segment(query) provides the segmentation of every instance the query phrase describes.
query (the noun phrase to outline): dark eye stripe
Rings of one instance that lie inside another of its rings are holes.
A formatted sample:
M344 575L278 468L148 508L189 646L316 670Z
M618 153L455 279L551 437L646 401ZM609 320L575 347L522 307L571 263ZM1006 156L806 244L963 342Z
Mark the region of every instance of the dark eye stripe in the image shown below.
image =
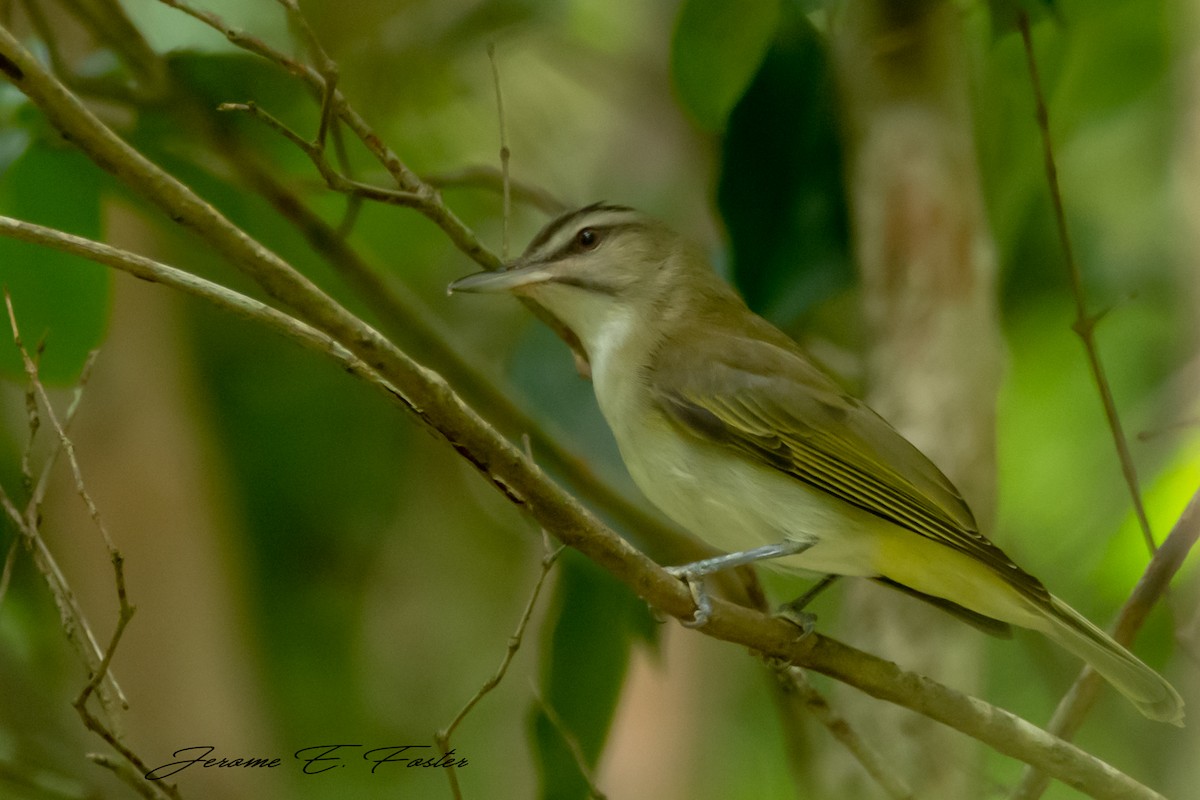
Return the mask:
M575 287L598 294L603 294L613 296L617 294L616 288L596 280L584 277L569 276L555 278L555 283Z
M589 251L597 246L599 242L608 237L613 230L623 226L601 226L591 225L584 229L592 231L595 237L595 242L589 245L584 245L579 239L578 233L555 250L547 260L552 261L567 255L580 253Z

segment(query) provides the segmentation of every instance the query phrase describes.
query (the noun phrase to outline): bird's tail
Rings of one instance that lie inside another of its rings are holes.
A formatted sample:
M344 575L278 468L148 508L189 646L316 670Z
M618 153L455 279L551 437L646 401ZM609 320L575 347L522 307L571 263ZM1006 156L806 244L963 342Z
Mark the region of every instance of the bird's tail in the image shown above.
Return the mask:
M1168 722L1179 726L1183 726L1183 701L1177 691L1162 677L1064 602L1052 596L1048 605L1038 607L1050 624L1047 634L1066 649L1081 658L1133 703L1143 715L1154 720Z

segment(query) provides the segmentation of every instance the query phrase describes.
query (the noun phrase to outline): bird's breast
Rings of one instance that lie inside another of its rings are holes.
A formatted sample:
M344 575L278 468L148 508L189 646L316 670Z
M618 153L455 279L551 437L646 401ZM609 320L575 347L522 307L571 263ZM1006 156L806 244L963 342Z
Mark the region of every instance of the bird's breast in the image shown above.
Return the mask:
M704 542L723 552L736 552L788 540L812 542L813 546L803 554L770 562L771 567L853 575L878 574L876 537L884 525L879 519L780 472L680 430L654 406L648 391L633 382L623 385L597 386L598 395L606 387L601 406L615 437L624 462L636 485L662 512Z

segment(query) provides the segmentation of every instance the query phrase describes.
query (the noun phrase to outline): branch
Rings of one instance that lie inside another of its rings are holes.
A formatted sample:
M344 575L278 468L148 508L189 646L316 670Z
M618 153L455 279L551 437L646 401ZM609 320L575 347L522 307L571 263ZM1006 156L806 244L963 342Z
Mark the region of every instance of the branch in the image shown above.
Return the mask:
M474 188L497 192L503 192L503 176L500 170L489 166L473 166L451 172L437 173L424 176L424 182L438 189L453 188ZM529 205L549 215L559 215L569 210L567 205L541 187L509 177L509 184L513 201Z
M685 618L693 613L692 599L684 586L617 535L550 479L515 446L489 426L451 390L441 377L419 365L367 325L353 316L279 257L236 227L172 176L162 171L114 135L48 73L4 28L0 26L0 70L45 113L52 123L96 162L180 224L199 234L203 241L259 283L268 293L290 305L334 344L341 345L381 379L375 383L476 468L482 476L542 526L627 584L636 594L670 615ZM1005 753L1050 771L1056 778L1100 798L1156 798L1157 794L1093 757L1014 716L828 638L815 634L798 641L793 625L717 599L706 634L814 669L857 687L871 695L910 708L959 729Z
M545 552L541 560L539 574L516 628L509 638L504 655L494 673L465 704L448 725L434 734L434 742L444 757L451 754L450 740L455 730L481 699L497 687L506 675L511 663L522 643L525 632L546 581L562 550L562 546L555 548L550 547L549 535L542 530ZM453 796L458 800L462 798L455 767L451 764L445 769Z
M1092 375L1099 392L1108 424L1111 430L1124 478L1129 489L1135 513L1149 551L1153 555L1156 545L1142 500L1137 474L1108 380L1099 355L1094 333L1095 326L1103 314L1088 314L1081 270L1075 258L1068 231L1049 129L1048 113L1034 53L1028 15L1023 9L1018 15L1018 25L1022 38L1036 104L1036 116L1042 139L1045 169L1057 228L1062 247L1076 309L1076 319L1071 327L1083 342Z
M69 641L74 643L90 676L73 704L86 728L96 734L121 756L121 761L105 757L95 759L145 797L180 799L175 786L153 786L142 777L149 767L121 737L116 723L118 709L129 707L110 671L111 663L134 612L127 595L122 555L115 545L84 482L73 444L65 432L78 409L82 391L94 359L86 361L74 398L63 420L59 418L40 379L37 360L31 357L22 340L11 297L5 288L4 297L14 342L21 356L28 382L27 402L31 443L40 425L39 401L57 436L44 464L40 480L34 486L29 458L23 459L22 468L28 493L25 513L18 515L6 492L0 487L0 500L21 531L34 555L35 564L46 580L60 609L62 624ZM96 661L98 646L69 586L41 536L41 506L51 470L61 452L66 454L74 478L76 491L87 507L89 515L102 537L112 564L119 608L117 624L102 656ZM88 700L94 695L98 697L108 720L101 719L88 708Z
M833 738L843 745L850 754L885 793L891 800L915 800L915 796L904 780L876 749L860 736L847 719L836 711L827 700L811 683L803 670L793 666L784 665L776 671L787 697L800 705L805 712L825 728Z
M911 709L959 730L1006 754L1046 770L1057 779L1103 800L1126 798L1149 800L1159 795L1078 748L1043 731L1016 716L900 668L895 665L815 633L798 639L793 624L714 598L714 614L701 632L830 676L879 698ZM413 413L471 463L489 482L566 545L575 548L630 587L641 598L670 615L687 619L694 611L692 599L685 586L621 538L542 473L516 446L499 436L458 399L436 374L413 365L411 373L398 374L395 381L377 376L370 384ZM312 347L339 358L351 372L373 371L323 334L260 303L177 270L105 245L0 217L0 233L62 249L206 297ZM420 406L395 384L425 384Z
M202 299L227 312L262 325L306 348L333 358L346 371L371 384L389 396L396 397L396 391L342 345L317 329L283 313L270 306L200 277L116 247L36 224L0 216L0 235L26 242L48 247L104 265L149 282L162 284L191 296Z
M481 369L453 346L454 334L413 295L379 279L379 270L366 263L342 236L304 205L303 201L247 154L238 140L212 125L209 133L218 142L216 148L234 167L233 173L265 197L350 284L392 336L427 361L436 363L454 385L466 388L471 399L511 434L528 432L546 465L565 475L584 498L605 509L629 531L637 531L641 540L651 543L654 554L677 563L690 563L713 553L640 507L595 474L586 462L560 444L561 438L512 400L511 391L500 388ZM499 189L499 171L476 167L442 179ZM529 196L538 206L550 205L561 212L563 205L538 188L517 182L512 186L517 200ZM727 596L744 599L745 592L740 582L728 576L717 576ZM261 43L262 54L277 63L290 64L283 55ZM310 144L290 130L287 137L307 152ZM224 25L219 19L197 11L208 24ZM259 45L246 45L251 52L259 52ZM260 41L246 36L247 43Z
M184 0L159 0L164 4L180 10L221 33L234 45L276 64L305 82L321 99L323 121L332 113L337 115L395 181L399 194L359 183L351 196L378 195L371 198L410 207L436 224L459 250L486 269L500 269L504 265L445 204L435 188L421 181L384 142L338 90L332 89L320 71L291 58L257 38L230 27L219 16L193 7ZM522 302L572 349L581 372L587 373L587 358L578 338L556 318L532 300L521 298ZM301 17L298 7L281 0L293 18ZM323 150L324 143L318 138L311 146ZM297 135L287 137L297 144L305 140ZM309 29L310 46L319 47ZM307 141L301 148L309 152ZM356 184L348 178L341 176L344 181Z
M510 234L512 194L510 176L510 162L511 152L507 143L507 128L499 70L494 43L488 43L487 52L491 66L496 100L500 143L499 155L501 167L502 221L503 230L502 241L502 257L507 262L510 257Z
M1150 564L1132 593L1123 606L1112 630L1114 639L1125 646L1129 646L1152 608L1166 591L1169 584L1200 537L1200 489L1198 489L1173 527L1167 538L1155 553ZM1091 668L1084 668L1060 703L1046 728L1049 732L1069 740L1075 735L1098 696L1104 681ZM1036 800L1046 789L1050 778L1036 769L1027 768L1009 800Z

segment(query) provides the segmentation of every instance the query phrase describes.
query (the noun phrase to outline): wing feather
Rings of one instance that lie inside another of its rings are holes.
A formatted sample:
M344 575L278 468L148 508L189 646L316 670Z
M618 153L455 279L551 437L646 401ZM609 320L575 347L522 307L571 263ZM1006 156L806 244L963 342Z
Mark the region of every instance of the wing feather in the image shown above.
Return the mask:
M933 463L869 408L844 393L794 347L757 338L724 336L717 345L698 348L664 348L664 352L701 352L722 354L699 363L655 363L651 395L663 413L687 433L734 450L893 523L981 561L1028 597L1047 603L1050 596L1040 582L1017 567L1002 550L980 534L973 516L957 490Z

